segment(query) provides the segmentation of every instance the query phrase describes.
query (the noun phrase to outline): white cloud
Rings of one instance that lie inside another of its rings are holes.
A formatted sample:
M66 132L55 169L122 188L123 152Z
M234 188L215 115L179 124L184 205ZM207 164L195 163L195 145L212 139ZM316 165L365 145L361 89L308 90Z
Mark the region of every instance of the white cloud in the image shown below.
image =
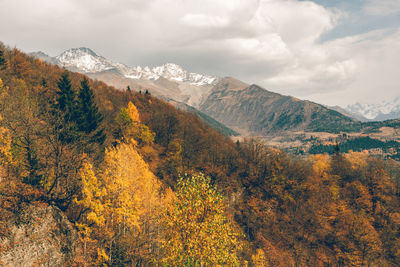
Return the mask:
M399 13L400 13L400 1L398 0L367 0L367 1L363 9L368 14L377 16L394 14Z
M227 26L229 22L227 18L225 17L215 16L211 16L204 14L186 14L181 18L181 22L190 26L205 27L222 27Z

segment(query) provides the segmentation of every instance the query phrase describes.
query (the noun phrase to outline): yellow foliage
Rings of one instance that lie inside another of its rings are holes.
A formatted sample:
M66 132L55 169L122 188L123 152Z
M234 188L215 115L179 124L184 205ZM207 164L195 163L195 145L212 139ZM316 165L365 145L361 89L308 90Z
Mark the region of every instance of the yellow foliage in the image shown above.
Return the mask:
M186 266L234 266L238 265L238 261L237 254L241 247L239 239L240 234L236 231L234 225L226 218L224 204L222 196L210 184L210 179L200 174L179 181L176 196L168 191L166 197L166 202L169 203L165 209L162 219L165 237L163 241L164 256L163 261L165 265Z
M109 258L107 254L104 249L97 248L97 264L99 265L109 260Z
M97 175L90 163L85 160L79 172L79 176L81 183L81 194L73 201L76 205L86 212L76 225L81 235L81 239L86 249L86 244L90 244L95 240L102 240L103 245L98 244L96 264L104 263L109 260L104 248L114 247L115 242L122 242L131 250L137 251L144 245L143 251L148 254L148 245L151 241L148 234L149 226L154 224L161 204L159 193L160 183L150 170L142 158L135 149L135 145L131 143L121 143L120 145L106 149L104 161ZM93 255L97 251L92 251Z
M366 153L362 152L356 152L350 151L349 153L345 154L346 159L350 162L352 168L355 169L365 168L367 165L367 160L368 156Z
M11 146L12 141L10 131L4 127L0 127L0 164L4 165L4 166L8 165L13 164L13 159L12 155ZM2 119L1 113L0 116L0 123Z
M102 187L96 176L94 172L93 167L88 161L84 161L78 175L81 180L81 195L79 199L77 198L73 201L77 204L89 210L88 214L86 216L88 223L94 223L98 225L103 225L105 220L103 214L105 207L103 200L106 194L106 188Z
M267 266L265 254L263 250L261 249L257 249L255 255L252 255L252 260L253 266L258 267L265 267Z
M144 212L153 210L158 204L158 194L160 183L149 169L147 165L135 149L134 145L122 143L115 148L107 149L104 162L103 181L107 191L107 214L112 215L114 223L124 223L127 227L140 229L140 217Z
M128 114L132 120L132 121L137 123L140 122L140 116L138 111L135 105L131 102L129 102L126 110Z
M330 168L330 159L329 155L325 154L315 154L317 155L312 155L311 154L310 159L313 163L313 169L316 175L317 175L320 177L325 177L327 174Z
M154 143L155 133L151 131L148 127L140 122L140 116L138 111L135 105L131 102L129 102L127 108L122 108L119 115L118 119L121 129L122 136L124 140L129 142L131 139L135 139L140 144L149 144Z

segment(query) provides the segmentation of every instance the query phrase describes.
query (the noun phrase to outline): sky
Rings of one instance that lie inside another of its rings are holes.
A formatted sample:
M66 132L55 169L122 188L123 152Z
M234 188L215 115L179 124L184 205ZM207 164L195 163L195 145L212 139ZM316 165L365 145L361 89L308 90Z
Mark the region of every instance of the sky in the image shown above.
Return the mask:
M200 0L4 0L0 0L0 41L7 45L18 48L26 52L42 51L54 57L65 50L76 47L88 47L106 58L132 66L155 66L170 62L178 64L190 71L221 76L231 76L251 84L255 83L271 91L294 96L324 104L345 106L356 102L373 103L388 101L400 95L400 0Z

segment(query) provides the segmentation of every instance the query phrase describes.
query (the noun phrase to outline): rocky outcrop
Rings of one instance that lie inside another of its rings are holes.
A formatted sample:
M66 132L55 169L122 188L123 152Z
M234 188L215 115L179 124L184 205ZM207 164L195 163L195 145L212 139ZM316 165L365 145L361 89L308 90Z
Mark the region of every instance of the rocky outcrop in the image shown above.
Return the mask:
M61 211L54 207L43 204L39 205L30 205L24 208L22 212L10 221L8 227L9 230L6 236L0 239L0 245L3 249L0 253L0 266L19 266L23 267L32 266L68 266L67 262L72 258L75 252L78 241L78 236L77 232L67 218Z

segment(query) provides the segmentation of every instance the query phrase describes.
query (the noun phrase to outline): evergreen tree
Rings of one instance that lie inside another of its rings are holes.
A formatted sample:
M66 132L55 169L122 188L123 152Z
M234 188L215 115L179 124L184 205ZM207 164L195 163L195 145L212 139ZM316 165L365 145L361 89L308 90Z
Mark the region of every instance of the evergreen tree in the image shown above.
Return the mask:
M0 48L0 70L2 70L6 68L7 66L7 61L5 57L4 56L4 50Z
M6 60L4 56L4 52L0 47L0 69L3 69L6 65Z
M47 85L47 80L44 78L42 78L41 82L41 86L45 88L49 85Z
M70 122L74 119L76 118L76 104L75 93L72 87L71 81L67 72L66 72L61 75L61 77L57 83L58 87L60 91L58 92L57 93L57 103L55 104L55 108L60 111L64 114L64 118L66 122Z
M6 64L6 59L4 57L4 51L0 49L0 69L4 68L4 67Z
M64 72L57 83L59 90L57 93L56 104L55 102L52 109L52 113L51 124L54 126L58 133L57 135L61 142L66 143L70 143L79 140L81 137L78 131L77 126L75 122L77 114L76 107L76 99L75 92L72 87L71 81L67 72Z
M105 134L103 133L103 129L99 128L103 118L102 114L98 110L98 108L94 100L94 94L92 89L90 88L89 83L87 78L84 78L81 82L81 86L79 92L77 102L76 118L77 126L79 131L88 135L91 142L95 142L103 144L105 139Z

